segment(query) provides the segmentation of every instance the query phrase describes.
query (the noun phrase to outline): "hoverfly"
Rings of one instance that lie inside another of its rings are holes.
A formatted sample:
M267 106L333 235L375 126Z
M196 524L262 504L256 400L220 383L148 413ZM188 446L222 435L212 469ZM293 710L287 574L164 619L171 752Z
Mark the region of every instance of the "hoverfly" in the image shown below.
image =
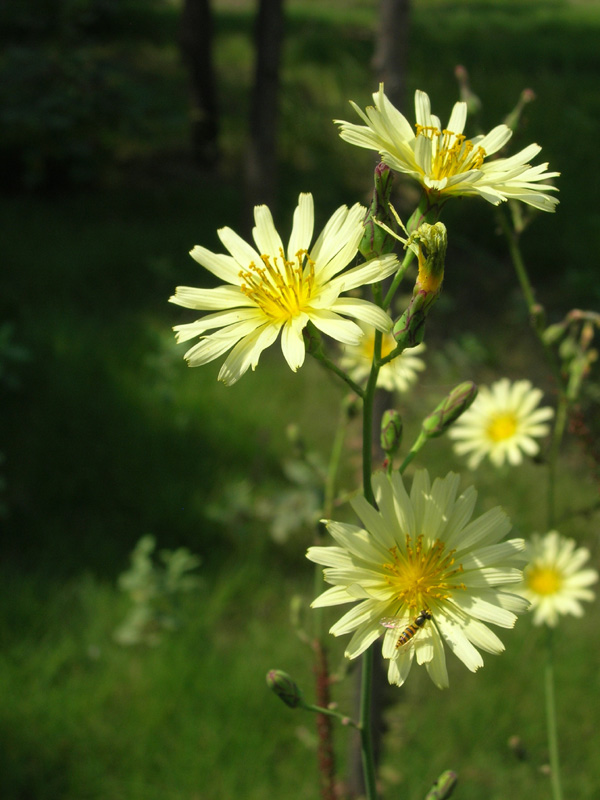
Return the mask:
M432 613L427 609L422 609L410 624L404 628L400 634L395 647L399 648L409 643L428 620L432 620ZM389 617L381 619L381 624L387 628L399 628L405 626L405 621L396 617Z

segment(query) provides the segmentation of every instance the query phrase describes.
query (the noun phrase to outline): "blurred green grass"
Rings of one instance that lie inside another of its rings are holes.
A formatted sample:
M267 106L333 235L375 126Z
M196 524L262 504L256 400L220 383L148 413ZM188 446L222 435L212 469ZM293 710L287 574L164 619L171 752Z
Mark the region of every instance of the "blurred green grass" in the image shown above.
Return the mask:
M0 719L0 790L6 800L204 798L316 797L313 720L283 707L264 687L265 671L276 666L295 674L310 696L311 676L307 653L291 628L287 606L295 591L311 597L311 573L298 540L281 550L256 523L230 528L212 522L205 510L230 479L249 474L257 484L278 482L287 422L298 421L311 447L328 452L342 390L312 362L293 377L274 348L262 357L259 369L230 390L216 383L217 365L188 371L169 330L182 314L165 303L176 284L198 285L204 278L186 251L197 242L217 250L216 227L239 224L241 202L238 177L242 165L251 60L249 4L231 2L217 7L217 61L223 105L223 178L216 183L186 167L185 92L175 45L176 8L145 14L116 39L154 106L150 137L123 136L119 163L102 189L43 196L2 197L6 271L0 307L30 359L14 368L21 387L5 393L0 428L9 515L2 523L0 677L4 698ZM599 211L581 197L597 178L595 143L600 5L596 2L452 2L429 0L413 5L409 89L425 88L443 120L457 96L452 70L459 60L470 70L473 88L485 101L483 124L489 129L509 111L524 86L538 94L517 144L538 141L552 168L562 170L559 215L539 218L524 244L543 301L595 303L600 296L589 254L598 251ZM401 691L393 690L383 777L389 796L418 799L443 768L460 771L462 800L546 797L540 639L527 620L503 636L508 651L475 676L451 665L451 690L441 694L418 672ZM342 146L330 118L352 118L348 98L366 105L375 87L370 67L376 6L372 2L320 3L289 3L280 125L281 181L278 219L287 219L299 191L314 191L321 223L339 203L368 198L372 156ZM453 381L471 377L444 349L448 332L469 330L484 340L485 353L475 375L487 382L499 368L546 383L487 205L461 202L448 209L447 223L455 235L443 301L430 333L433 373L425 377L411 409L432 405ZM181 605L183 626L155 649L121 649L111 638L127 607L114 585L137 539L151 531L161 547L185 545L203 556L203 588ZM565 625L559 638L557 674L566 796L595 799L600 780L597 750L596 604L584 620ZM476 478L482 509L501 502L522 534L543 527L544 468L532 463L513 473L479 469ZM597 515L571 517L568 511L592 504L597 492L576 447L566 451L560 502L564 532L597 549ZM458 467L444 441L432 443L423 460L437 473ZM518 762L506 744L510 735L520 735L530 756ZM339 756L346 759L345 732L338 736ZM333 642L335 664L344 642ZM345 466L349 485L354 465Z

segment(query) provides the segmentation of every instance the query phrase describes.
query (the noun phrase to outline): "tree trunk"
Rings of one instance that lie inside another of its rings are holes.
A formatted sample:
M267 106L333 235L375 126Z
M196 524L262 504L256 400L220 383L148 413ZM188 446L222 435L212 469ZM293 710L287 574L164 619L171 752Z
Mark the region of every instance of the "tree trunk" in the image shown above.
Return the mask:
M381 0L380 7L379 25L375 53L373 59L373 67L379 82L384 81L386 95L396 107L402 110L406 99L406 82L410 5L410 0Z
M279 79L284 23L283 12L283 0L260 0L259 9L255 27L255 49L256 53L254 83L250 115L250 134L246 157L245 188L245 210L246 224L251 222L253 206L260 203L272 205L276 195L277 139L276 133L278 105Z
M199 166L205 168L216 167L218 156L218 114L215 79L212 61L213 26L209 0L184 0L179 31L179 43L183 62L189 73L191 100L191 142L194 162Z

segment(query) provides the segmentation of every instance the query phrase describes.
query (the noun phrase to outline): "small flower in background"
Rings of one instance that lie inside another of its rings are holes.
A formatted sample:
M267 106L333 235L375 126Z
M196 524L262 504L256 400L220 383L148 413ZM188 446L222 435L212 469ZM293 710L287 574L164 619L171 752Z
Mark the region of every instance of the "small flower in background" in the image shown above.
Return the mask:
M412 348L404 350L399 356L382 366L378 375L377 386L391 392L405 393L416 381L419 372L425 370L425 362L418 356L425 351L425 345L421 344ZM375 333L373 329L361 324L364 335L359 344L354 346L347 346L340 361L340 365L356 383L361 384L365 382L370 374L374 351ZM392 333L384 333L382 337L381 356L385 357L398 347Z
M511 128L503 124L497 126L485 136L478 135L468 140L463 133L467 115L467 102L456 102L447 126L443 128L438 117L431 114L430 99L424 91L415 92L416 133L407 120L387 98L380 83L379 91L373 95L375 107L369 106L364 113L354 102L353 107L366 125L359 125L339 120L341 138L354 145L378 151L384 163L390 167L415 179L435 198L446 199L451 196L480 196L494 205L509 199L519 200L543 211L554 211L558 200L544 192L557 191L555 187L539 182L558 176L558 172L547 172L547 163L531 166L529 162L542 150L537 144L532 144L509 158L486 159L503 148L512 136Z
M232 348L217 377L227 385L235 383L250 367L255 368L263 350L274 342L281 331L281 350L293 372L304 363L305 345L302 332L309 321L323 333L345 344L358 345L363 333L355 322L343 317L352 317L384 331L391 329L390 318L373 303L357 298L339 298L342 292L383 279L397 269L397 258L390 254L339 274L354 258L363 235L364 208L359 203L349 209L343 205L335 212L312 247L314 218L312 194L301 194L294 215L292 232L286 251L276 230L269 210L265 205L255 207L254 248L229 228L219 229L218 236L230 255L216 254L198 245L190 252L194 259L227 284L211 289L179 287L169 301L187 308L215 311L192 323L175 326L179 343L199 336L201 340L184 355L190 366L199 366L214 360ZM216 328L220 329L206 336L206 331Z
M336 636L354 632L344 655L355 659L385 631L382 652L389 661L388 678L391 684L403 685L414 660L425 666L433 682L441 689L448 686L444 644L473 672L484 664L479 649L496 654L505 650L501 641L485 623L511 628L528 605L524 598L506 591L506 584L521 581L524 544L522 538L500 542L512 526L501 508L495 508L471 521L477 493L472 487L456 498L460 477L452 473L431 483L426 469L416 472L409 497L398 472L390 476L378 472L372 479L379 512L362 497L353 498L352 506L365 528L329 520L328 529L338 546L309 548L307 558L325 566L325 581L334 585L313 601L313 608L360 601L329 630Z
M534 534L525 549L530 562L525 569L523 583L515 589L530 601L535 625L547 624L552 627L557 625L559 616L569 614L579 617L584 614L580 601L592 601L596 595L588 587L598 581L598 572L593 569L581 569L591 556L586 548L577 548L574 540L562 536L556 531L551 531L543 536Z
M522 463L524 453L529 456L535 456L539 451L539 446L535 439L548 435L549 427L545 422L555 414L551 407L538 408L543 392L533 387L529 380L523 380L512 383L504 378L487 387L480 387L478 395L472 405L448 431L448 435L457 441L453 448L458 455L468 455L468 467L474 470L487 455L496 467L501 467L507 460L512 466Z

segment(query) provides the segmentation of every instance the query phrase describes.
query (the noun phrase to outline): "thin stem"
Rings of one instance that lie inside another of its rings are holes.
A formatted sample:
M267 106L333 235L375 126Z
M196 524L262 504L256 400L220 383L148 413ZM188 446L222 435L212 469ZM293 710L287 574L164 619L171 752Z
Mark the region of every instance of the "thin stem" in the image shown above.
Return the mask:
M422 430L417 439L414 443L411 449L405 458L399 469L400 474L403 474L405 470L418 453L422 448L429 438L427 436Z
M407 269L415 256L412 250L406 250L403 260L400 267L394 277L389 289L383 302L383 309L387 310L390 306L394 296L399 286L403 279Z
M363 771L367 800L377 800L375 765L372 736L371 715L372 681L374 654L372 645L363 655L362 660L360 717L360 727L361 747Z
M371 718L372 688L372 681L374 654L372 645L363 653L362 660L360 705L360 733L363 774L367 800L377 800L375 761L373 746ZM373 362L363 397L363 490L365 498L371 505L376 505L371 481L372 467L372 450L374 399L379 369L377 363L381 356L382 333L375 331ZM381 286L377 283L373 287L374 300L381 306Z
M498 209L497 218L505 236L513 264L530 316L535 333L544 351L545 356L553 375L562 391L563 381L559 364L552 349L544 340L540 324L540 314L543 314L543 309L536 301L534 292L520 248L517 235L512 229L504 212Z
M565 429L568 415L569 401L565 393L561 391L559 396L556 416L552 434L552 438L549 455L548 496L548 530L554 529L556 518L556 478L559 452Z
M552 793L553 800L562 800L562 793L560 773L558 738L554 679L552 629L547 628L546 653L546 661L544 671L544 677L546 712L548 740Z
M302 706L303 709L338 719L343 725L350 726L359 729L360 727L358 723L348 716L342 714L332 709L312 704L304 703Z
M351 379L349 375L348 375L323 353L316 358L339 377L346 382L351 389L355 393L360 397L364 397L364 391L362 387Z

